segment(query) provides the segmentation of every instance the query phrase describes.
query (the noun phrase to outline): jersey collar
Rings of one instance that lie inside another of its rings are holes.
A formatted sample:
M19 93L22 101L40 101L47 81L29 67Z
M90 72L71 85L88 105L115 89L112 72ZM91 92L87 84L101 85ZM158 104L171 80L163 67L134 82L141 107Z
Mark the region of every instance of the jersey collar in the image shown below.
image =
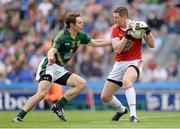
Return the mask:
M70 33L66 27L64 31L65 34L70 36Z
M70 33L68 29L69 28L65 28L64 32L66 36L67 35L70 36L72 38ZM80 33L78 32L76 36Z

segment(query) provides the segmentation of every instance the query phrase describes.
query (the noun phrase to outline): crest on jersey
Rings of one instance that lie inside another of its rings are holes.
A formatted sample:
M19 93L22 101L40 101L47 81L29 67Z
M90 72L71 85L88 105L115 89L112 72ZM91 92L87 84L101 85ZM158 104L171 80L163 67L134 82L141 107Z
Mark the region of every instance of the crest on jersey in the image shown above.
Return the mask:
M65 46L69 46L71 44L69 43L65 43Z

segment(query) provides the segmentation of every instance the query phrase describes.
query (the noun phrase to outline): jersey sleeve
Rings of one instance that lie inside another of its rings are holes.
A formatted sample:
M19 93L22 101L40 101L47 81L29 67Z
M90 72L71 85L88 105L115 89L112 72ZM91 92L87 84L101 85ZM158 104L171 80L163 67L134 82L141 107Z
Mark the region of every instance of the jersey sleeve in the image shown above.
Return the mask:
M60 48L62 44L62 40L58 39L54 39L53 41L52 48L60 49L58 48Z
M83 32L81 32L81 44L86 44L90 43L91 39L88 34L87 34Z

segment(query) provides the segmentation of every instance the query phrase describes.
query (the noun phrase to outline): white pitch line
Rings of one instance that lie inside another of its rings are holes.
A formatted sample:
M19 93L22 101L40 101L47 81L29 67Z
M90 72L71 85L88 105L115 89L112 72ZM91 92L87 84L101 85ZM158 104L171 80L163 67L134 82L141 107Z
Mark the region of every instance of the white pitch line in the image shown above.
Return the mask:
M116 128L80 128L74 127L76 128L0 128L3 129L118 129ZM144 128L138 127L140 128L117 128L120 129L180 129L178 128Z
M147 116L142 116L139 118L143 119L156 118L164 118L173 117L177 117L179 115L175 114L171 114L165 115L164 114L160 116L158 115L159 116L155 115Z

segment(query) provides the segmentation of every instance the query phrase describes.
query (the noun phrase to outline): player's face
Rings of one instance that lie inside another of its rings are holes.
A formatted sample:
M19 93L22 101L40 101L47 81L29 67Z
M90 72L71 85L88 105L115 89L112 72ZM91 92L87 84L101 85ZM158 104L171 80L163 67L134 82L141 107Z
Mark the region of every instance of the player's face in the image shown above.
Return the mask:
M126 23L125 20L126 22L126 17L125 16L121 16L117 13L113 13L113 16L115 24L116 24L121 27L126 27Z
M83 21L81 17L77 17L76 20L75 27L74 25L74 30L78 32L83 30L84 25Z

